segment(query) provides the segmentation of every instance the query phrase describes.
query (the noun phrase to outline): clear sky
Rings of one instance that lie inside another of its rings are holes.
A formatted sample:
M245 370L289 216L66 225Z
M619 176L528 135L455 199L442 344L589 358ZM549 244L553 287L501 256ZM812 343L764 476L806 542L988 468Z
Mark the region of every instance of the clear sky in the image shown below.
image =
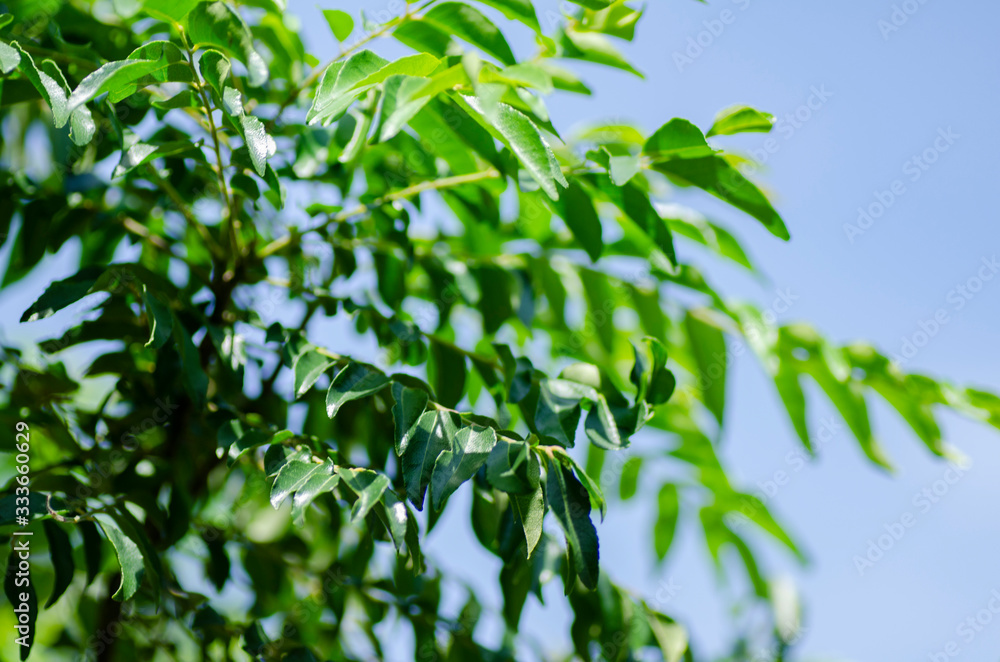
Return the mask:
M751 219L700 196L684 198L731 227L771 279L763 285L722 268L710 274L724 290L768 304L781 291L798 298L780 320L808 319L834 340L868 339L892 355L930 319L944 320L905 366L957 382L1000 389L997 318L1000 278L986 266L980 290L965 298L957 291L1000 253L999 209L997 113L1000 5L981 1L946 3L941 0L806 2L652 0L633 44L623 47L647 78L582 65L594 97L554 97L550 104L555 124L563 129L592 119L629 119L650 131L672 117L685 117L706 128L717 110L735 103L749 104L785 119L766 153L764 135L741 136L720 144L750 151L761 164L758 180L771 190L793 236L790 243L779 242ZM782 472L786 481L766 496L768 505L805 546L813 562L804 570L767 540L756 540L769 573L792 576L804 595L806 633L799 650L804 659L980 661L994 658L1000 645L1000 613L989 612L993 591L1000 591L996 533L1000 496L1000 432L950 416L943 419L947 437L972 463L956 480L881 403L872 408L878 434L898 469L892 477L871 467L845 429L834 430L817 463L801 465L790 426L759 366L748 353L733 362L723 454L735 478L749 491L759 491ZM666 566L655 566L649 534L653 513L635 501L614 504L599 530L603 568L618 582L650 598L670 596L663 609L689 624L700 651L719 654L732 628L728 597L740 592L717 582L693 522L684 523ZM498 561L479 547L468 528L468 495L462 490L428 543L430 555L473 584L485 605L497 607ZM288 11L300 17L309 49L324 60L338 49L318 10L333 7L375 15L397 4L384 0L322 3L292 0ZM567 609L556 583L544 609L530 597L523 621L528 632L547 649L569 651ZM36 276L0 294L0 305L13 316L35 299L47 284ZM911 524L874 565L859 573L854 558L900 521ZM396 629L398 660L408 659L407 633ZM832 414L824 405L813 409L815 427ZM859 208L874 208L873 218L858 226ZM647 479L641 485L650 504L657 484ZM44 280L68 275L56 262ZM387 42L374 47L396 55L403 50ZM539 0L540 18L558 5ZM916 495L938 487L935 503ZM487 637L498 636L496 622L485 624ZM529 54L527 33L514 46ZM8 324L4 336L21 336Z

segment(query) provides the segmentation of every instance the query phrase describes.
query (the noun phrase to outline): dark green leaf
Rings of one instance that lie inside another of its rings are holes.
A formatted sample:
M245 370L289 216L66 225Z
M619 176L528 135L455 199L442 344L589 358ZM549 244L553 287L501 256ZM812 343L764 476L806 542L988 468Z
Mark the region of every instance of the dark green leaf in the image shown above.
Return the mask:
M121 583L113 598L118 601L124 601L129 599L136 593L145 573L145 566L143 554L137 544L130 537L126 535L115 521L107 515L96 515L96 520L115 550L121 572Z
M479 11L472 7L458 2L446 2L435 5L420 17L403 22L394 32L396 39L418 51L423 51L442 58L446 54L451 35L458 37L481 49L506 64L513 65L516 61L508 43L497 26Z
M443 451L436 460L430 482L431 502L435 510L441 510L448 497L463 483L472 478L479 469L486 461L497 441L496 434L492 428L481 428L477 426L468 426L460 429L454 436L452 449Z
M390 381L385 375L367 365L355 362L351 362L337 373L331 383L327 396L327 413L330 418L335 417L341 406L345 403L372 395L389 385Z
M387 476L368 469L337 467L337 472L343 481L358 497L352 509L352 521L357 523L364 519L370 510L381 500L383 495L390 486L390 480Z
M599 549L596 531L589 517L591 506L587 490L560 461L549 460L547 472L546 499L550 508L564 532L571 557L577 574L584 586L592 590L596 589L599 573L598 561Z
M48 540L50 556L54 570L55 577L52 592L44 605L46 609L53 605L61 596L72 582L75 569L73 558L73 549L68 534L53 520L47 519L42 522Z

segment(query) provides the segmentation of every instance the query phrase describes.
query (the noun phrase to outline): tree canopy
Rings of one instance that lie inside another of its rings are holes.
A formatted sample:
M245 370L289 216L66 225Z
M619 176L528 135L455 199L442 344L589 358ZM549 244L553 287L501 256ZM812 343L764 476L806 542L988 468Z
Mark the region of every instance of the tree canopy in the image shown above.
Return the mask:
M409 628L415 660L566 659L552 648L564 640L582 660L706 660L661 598L616 586L614 568L602 567L595 518L614 517L618 500L656 499L656 519L634 537L666 564L679 520L702 530L707 560L725 576L741 572L768 621L733 642L731 660L746 659L752 643L786 660L801 628L794 593L768 577L748 532L755 528L803 562L806 554L760 498L731 480L716 448L727 418L727 364L745 351L759 358L806 452L818 444L807 401L828 398L869 462L891 471L868 412L873 397L887 401L934 456L949 455L934 411L945 407L1000 428L1000 398L903 369L866 342L835 345L806 323L779 325L773 312L729 297L707 275L720 260L759 273L729 226L788 240L789 230L767 195L749 178L754 164L726 147L728 135L772 130L774 117L745 105L723 109L710 127L665 115L658 129L600 122L573 134L553 123L545 103L550 95L590 95L580 62L641 76L643 64L626 61L617 44L635 39L644 10L627 0L581 0L545 27L530 0L400 1L397 13L380 24L333 8L323 11L341 53L326 63L310 54L282 0L115 0L111 3L9 0L0 19L0 235L9 252L4 288L42 269L53 253L74 262L74 275L50 283L19 319L23 324L60 314L69 330L32 346L2 342L0 420L30 442L30 504L19 501L14 433L1 436L0 536L13 543L25 507L36 531L31 584L33 646L2 645L25 659L180 660L355 660L384 658L388 626ZM492 613L420 548L458 491L471 495L469 522L478 543L501 560L499 613ZM571 628L540 647L518 635L522 611L551 581L561 584L573 616ZM685 188L725 202L733 213L716 220L671 199ZM411 53L392 60L379 54L380 38L397 41ZM657 442L638 453L628 446L639 429ZM480 617L501 623L502 635L483 639ZM4 593L18 602L12 553ZM457 589L468 597L456 611L442 597ZM515 32L533 51L511 48Z

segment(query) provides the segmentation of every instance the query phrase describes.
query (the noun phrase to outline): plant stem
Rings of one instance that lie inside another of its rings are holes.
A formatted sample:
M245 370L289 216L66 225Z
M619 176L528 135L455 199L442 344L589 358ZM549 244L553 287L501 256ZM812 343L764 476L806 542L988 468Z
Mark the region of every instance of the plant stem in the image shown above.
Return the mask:
M491 168L483 171L422 182L388 194L370 203L362 204L348 210L342 211L328 218L316 226L303 230L300 234L316 231L320 231L333 224L340 223L395 201L404 199L427 191L445 189L485 180L500 178L501 172ZM271 242L257 253L257 257L262 259L271 256L289 246L293 239L293 235L289 234Z

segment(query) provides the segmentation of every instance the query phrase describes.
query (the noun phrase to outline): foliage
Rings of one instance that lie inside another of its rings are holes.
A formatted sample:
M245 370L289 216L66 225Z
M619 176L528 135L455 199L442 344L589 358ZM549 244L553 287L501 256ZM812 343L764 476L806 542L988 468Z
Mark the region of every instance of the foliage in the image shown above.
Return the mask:
M719 148L731 133L771 130L771 116L744 106L725 110L708 130L674 118L647 136L635 126L599 124L567 136L551 123L544 99L551 94L590 95L574 66L583 60L641 76L615 45L633 39L642 11L623 0L583 0L545 32L530 0L422 1L380 26L333 8L324 13L342 53L324 64L306 52L293 18L277 0L149 0L96 3L10 1L0 23L4 144L0 228L11 254L2 285L18 283L53 254L80 256L76 275L50 284L20 320L25 323L73 309L71 329L32 348L5 346L1 419L8 430L23 418L31 429L33 514L45 527L35 577L43 599L35 645L47 660L87 648L96 659L347 660L382 658L386 623L408 623L415 641L414 659L504 660L533 655L518 631L524 606L549 581L561 582L575 618L568 637L580 659L629 660L651 647L671 661L699 659L685 629L653 599L615 586L613 569L600 568L594 514L615 516L607 497L656 495L658 512L648 537L662 562L681 522L701 528L709 556L721 571L742 564L756 603L773 609L763 636L781 660L796 638L798 612L757 563L747 521L802 560L805 554L761 501L732 484L716 451L726 417L728 357L749 345L765 367L805 449L814 449L805 400L811 379L833 404L871 462L890 468L869 421L868 401L878 395L896 409L933 454L947 454L933 410L944 406L998 426L1000 401L993 395L906 373L866 343L835 346L804 324L776 326L770 314L723 296L691 261L729 260L754 273L750 260L726 225L664 202L679 189L703 190L735 208L731 222L788 239L787 227L764 193L741 173L742 158ZM489 648L475 634L482 607L472 592L457 614L443 608L442 595L458 582L423 556L421 545L459 491L471 496L471 527L482 546L501 560L503 641ZM396 39L413 53L390 61L368 48L378 36ZM14 528L14 480L1 497L4 538ZM625 449L640 428L654 441L652 453ZM508 36L530 34L534 54L515 53ZM70 599L74 617L54 620L48 610ZM602 471L606 456L625 453L622 472ZM663 484L664 466L690 478ZM731 659L744 657L748 641L740 639Z

